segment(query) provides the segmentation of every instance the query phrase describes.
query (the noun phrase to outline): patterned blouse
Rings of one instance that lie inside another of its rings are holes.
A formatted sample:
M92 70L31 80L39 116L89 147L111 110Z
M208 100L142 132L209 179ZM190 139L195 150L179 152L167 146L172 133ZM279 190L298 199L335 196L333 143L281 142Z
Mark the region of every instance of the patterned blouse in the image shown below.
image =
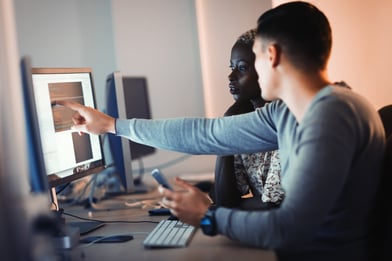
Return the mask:
M281 185L281 181L280 174L281 170L280 161L278 150L275 151L236 155L234 157L234 163L237 186L243 196L251 192L255 196L260 196L263 203L264 202L268 202L278 204L284 199L284 191Z

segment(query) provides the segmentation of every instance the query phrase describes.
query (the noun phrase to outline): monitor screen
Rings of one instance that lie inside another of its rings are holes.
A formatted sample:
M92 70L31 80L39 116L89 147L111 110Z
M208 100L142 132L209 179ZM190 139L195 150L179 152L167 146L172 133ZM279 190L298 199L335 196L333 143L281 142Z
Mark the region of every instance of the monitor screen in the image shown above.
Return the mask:
M134 77L122 76L123 95L123 102L118 102L117 106L124 106L125 115L119 115L123 118L127 118L129 119L134 118L151 119L151 116L149 100L147 85L147 79L144 77ZM141 144L129 140L129 144L131 152L131 156L132 160L138 159L154 153L157 150L153 147Z
M148 94L147 81L145 77L125 77L118 71L111 74L107 77L107 113L113 117L118 118L141 118L150 119L151 117L149 98ZM109 135L109 143L115 167L126 193L144 192L146 189L139 185L140 181L135 183L136 179L133 174L132 165L132 160L140 159L155 152L155 148L141 144L119 137L113 135Z
M79 135L78 133L71 131L73 110L56 104L56 101L65 100L76 102L95 108L94 88L92 78L92 72L91 68L31 68L35 104L38 117L38 122L44 161L50 187L53 187L67 183L90 174L96 173L104 169L104 160L100 137L96 135Z

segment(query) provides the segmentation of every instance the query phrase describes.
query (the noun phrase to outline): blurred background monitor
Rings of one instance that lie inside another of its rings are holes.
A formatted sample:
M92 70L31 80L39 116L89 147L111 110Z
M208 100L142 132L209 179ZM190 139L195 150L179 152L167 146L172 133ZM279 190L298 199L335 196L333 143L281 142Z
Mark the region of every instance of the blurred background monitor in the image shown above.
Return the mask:
M48 195L48 180L46 174L46 169L44 160L40 133L39 130L35 98L32 82L31 61L29 57L22 57L20 65L21 69L22 91L24 106L26 133L28 156L29 175L31 191L33 193L44 193Z
M122 76L120 72L114 72L107 76L107 97L106 112L113 117L125 119L138 118L151 119L150 105L146 78L142 77L128 77ZM143 157L147 156L154 153L156 149L152 147L136 143L131 141L114 135L108 134L110 148L116 172L121 182L122 190L118 192L127 194L146 192L146 188L142 181L142 176L144 172L143 161ZM139 161L138 176L132 166L132 161Z

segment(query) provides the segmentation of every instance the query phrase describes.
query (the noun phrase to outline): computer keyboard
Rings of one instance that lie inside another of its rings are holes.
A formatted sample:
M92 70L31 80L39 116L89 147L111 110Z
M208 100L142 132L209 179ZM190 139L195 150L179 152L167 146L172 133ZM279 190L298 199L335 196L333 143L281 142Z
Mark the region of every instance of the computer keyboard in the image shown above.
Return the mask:
M143 242L144 247L149 248L163 248L182 247L186 247L191 239L196 229L195 227L184 223L178 220L162 220L147 237Z

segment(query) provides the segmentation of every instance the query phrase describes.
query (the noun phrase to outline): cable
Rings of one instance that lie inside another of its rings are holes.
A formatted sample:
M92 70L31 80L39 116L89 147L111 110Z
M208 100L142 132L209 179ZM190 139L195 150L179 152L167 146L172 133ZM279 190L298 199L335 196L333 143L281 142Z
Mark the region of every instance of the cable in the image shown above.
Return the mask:
M138 177L134 178L134 181L135 185L138 185L142 183L144 174L145 173L144 164L142 158L139 158L138 161L139 166L138 173L139 171ZM136 173L136 170L135 171Z
M99 175L95 175L92 184L88 198L90 206L94 208L95 208L95 205L93 199L94 191L95 191L97 176Z
M154 169L156 168L160 169L164 169L171 166L179 163L180 162L185 160L194 155L190 155L186 154L186 155L181 156L172 160L167 161L167 162L160 164L159 164L155 166L144 168L144 173L146 172L150 172ZM137 169L133 171L139 171L139 169Z
M108 221L104 220L94 219L89 218L85 218L72 214L62 211L62 214L65 215L79 219L87 221L92 221L104 223L110 224L108 223L126 223L130 224L137 223L150 223L157 224L160 222L158 221L150 221L146 220L136 221L132 221L114 220Z
M74 200L69 204L78 204L85 194L89 186L95 181L98 174L97 175L93 175L93 177L85 184L83 189L80 193L79 195L75 196Z
M138 160L139 164L139 168L134 170L134 172L139 172L139 173L138 177L134 179L135 184L141 183L143 181L143 177L146 172L150 172L156 168L160 169L164 169L173 165L177 164L182 161L183 161L192 156L187 154L174 159L167 162L163 163L162 164L146 168L145 169L143 161L141 158Z
M139 168L138 169L134 169L133 172L138 172L138 178L137 176L134 180L134 182L140 182L140 184L143 180L143 177L145 173L150 172L154 169L156 168L160 169L164 169L179 163L189 158L194 155L190 155L186 154L188 155L183 155L179 157L157 165L145 168L144 165L143 161L142 159L138 159ZM115 168L115 165L113 161L112 163L108 164L107 167L108 168L114 166Z
M59 194L67 188L71 183L69 182L63 185L57 186L56 188L56 192L57 196Z

